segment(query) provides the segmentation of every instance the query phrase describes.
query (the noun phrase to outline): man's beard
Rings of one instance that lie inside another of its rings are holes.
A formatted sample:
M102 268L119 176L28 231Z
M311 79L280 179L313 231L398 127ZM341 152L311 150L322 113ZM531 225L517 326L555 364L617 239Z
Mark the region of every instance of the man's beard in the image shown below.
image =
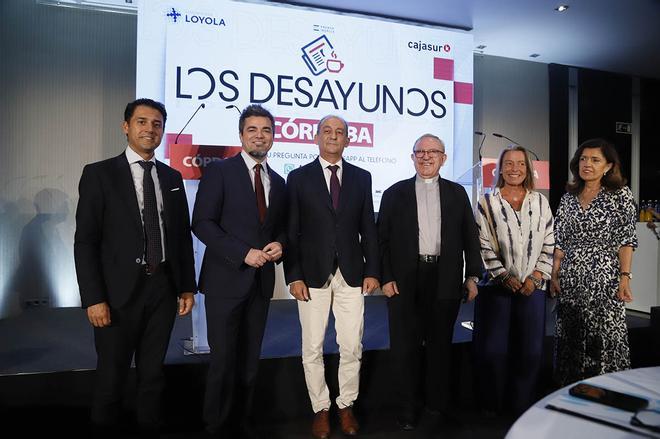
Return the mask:
M251 157L252 157L256 159L262 159L266 157L267 155L267 151L253 150L248 153Z

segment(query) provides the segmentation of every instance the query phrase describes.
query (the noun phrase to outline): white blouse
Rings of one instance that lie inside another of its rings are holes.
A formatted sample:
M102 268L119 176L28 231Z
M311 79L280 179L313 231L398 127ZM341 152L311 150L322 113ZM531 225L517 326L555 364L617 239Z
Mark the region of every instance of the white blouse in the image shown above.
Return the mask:
M477 206L476 218L480 237L481 256L491 280L507 272L522 281L536 270L543 274L544 279L550 279L554 247L553 218L547 198L538 192L528 190L518 213L502 196L498 187L492 193L482 196Z

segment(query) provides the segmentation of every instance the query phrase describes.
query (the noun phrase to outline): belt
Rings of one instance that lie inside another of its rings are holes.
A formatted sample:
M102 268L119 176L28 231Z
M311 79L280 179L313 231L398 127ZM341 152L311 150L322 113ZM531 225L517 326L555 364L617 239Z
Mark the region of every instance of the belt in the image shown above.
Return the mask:
M435 263L439 262L440 255L425 255L421 254L417 257L419 262L430 263Z

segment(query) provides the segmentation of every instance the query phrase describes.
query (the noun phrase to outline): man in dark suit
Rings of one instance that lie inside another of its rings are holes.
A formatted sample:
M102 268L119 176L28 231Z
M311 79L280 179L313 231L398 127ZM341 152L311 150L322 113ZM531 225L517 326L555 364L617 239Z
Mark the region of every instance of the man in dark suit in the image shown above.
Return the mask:
M193 232L206 246L200 277L200 290L205 296L208 341L211 351L203 414L207 430L211 435L227 437L251 437L256 435L250 426L249 415L268 310L274 287L274 263L282 257L285 234L284 228L286 197L284 180L266 162L267 154L273 144L274 118L268 111L257 105L250 105L242 112L239 122L239 135L242 145L241 154L213 164L206 169L198 189L193 215Z
M93 326L97 356L97 365L91 415L94 431L111 436L116 435L123 388L134 355L137 372L137 422L146 435L156 435L161 423L160 404L164 381L162 367L177 309L177 296L179 296L178 315L186 315L194 305L195 278L193 253L187 202L181 174L154 158L154 151L160 144L166 119L166 111L162 104L149 99L139 99L126 105L123 126L128 142L125 152L114 158L85 166L80 182L74 249L76 268L82 303Z
M471 302L477 295L476 282L482 270L477 228L466 192L461 186L440 177L439 170L447 158L443 142L435 135L425 134L415 142L412 156L417 176L396 183L385 191L382 197L378 220L378 234L382 265L383 292L388 298L390 337L390 349L398 401L401 407L396 420L402 430L413 430L416 426L419 406L423 404L434 418L445 415L449 404L451 379L451 348L453 329L462 297ZM425 391L425 398L419 398L420 383Z
M362 346L364 303L363 293L368 294L378 287L379 269L377 239L373 210L371 176L368 172L350 164L342 159L343 150L349 143L347 122L336 116L326 116L319 122L315 140L319 148L319 158L289 174L287 189L289 200L288 249L284 264L286 280L290 285L290 292L298 301L302 335L302 358L308 391L315 416L312 426L313 436L326 439L330 433L328 413L331 403L324 373L323 344L330 308L334 315L340 354L339 377L339 395L336 400L342 432L349 435L356 435L359 428L351 407L358 396Z

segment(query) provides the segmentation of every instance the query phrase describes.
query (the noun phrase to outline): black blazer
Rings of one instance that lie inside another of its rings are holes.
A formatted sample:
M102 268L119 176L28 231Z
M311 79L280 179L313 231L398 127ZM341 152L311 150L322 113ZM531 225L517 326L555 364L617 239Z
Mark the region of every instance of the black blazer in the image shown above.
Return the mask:
M396 183L385 191L382 197L378 221L378 235L382 266L382 285L395 280L401 294L415 291L419 246L419 232L415 186L415 177ZM439 265L439 284L438 297L452 298L461 297L462 292L464 260L465 257L465 277L473 276L481 277L482 267L477 228L467 195L463 187L445 179L439 178L441 209L441 251Z
M79 184L79 199L76 215L76 228L74 246L75 263L83 308L106 301L113 307L120 307L128 301L135 290L140 276L144 269L142 260L145 248L144 233L132 176L126 155L123 153L116 157L85 166ZM156 168L163 199L165 238L165 256L170 266L177 294L196 291L192 241L186 196L180 173L157 160Z
M288 177L287 188L289 203L288 230L288 252L284 262L285 275L287 283L297 280L304 280L308 287L319 288L325 284L334 267L335 255L342 274L347 283L354 287L362 286L363 277L380 277L376 228L374 220L371 177L370 173L343 160L342 178L339 207L336 213L333 208L331 199L320 162L316 160L291 172Z
M286 199L284 179L268 166L270 185L267 214L263 226L259 220L256 198L249 171L242 157L240 154L225 160L212 163L205 170L198 189L193 214L192 227L195 234L206 246L199 282L201 291L207 294L216 294L229 298L240 298L246 296L249 292L257 270L244 262L245 257L251 248L261 249L271 242L277 241L284 246L286 237L284 228ZM270 262L263 266L259 271L261 278L261 292L264 297L272 297L274 286L274 264Z

